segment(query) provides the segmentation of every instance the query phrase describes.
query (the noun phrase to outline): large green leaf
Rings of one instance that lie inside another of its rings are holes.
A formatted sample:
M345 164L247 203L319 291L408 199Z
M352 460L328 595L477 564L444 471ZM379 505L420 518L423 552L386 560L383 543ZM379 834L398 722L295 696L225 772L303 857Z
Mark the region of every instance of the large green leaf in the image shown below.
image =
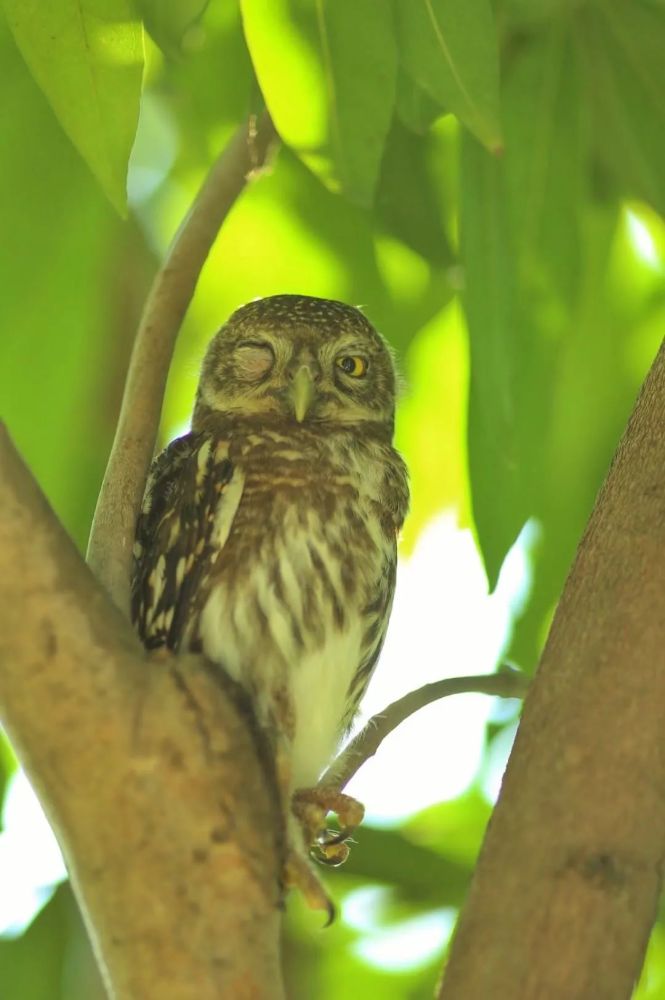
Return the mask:
M638 0L628 4L621 0L603 0L585 8L577 19L577 38L584 54L583 64L594 117L595 142L600 157L607 171L616 180L618 189L649 201L661 214L665 213L665 61L665 7Z
M141 27L130 0L54 0L45 4L34 0L2 0L15 39L34 77L45 94L62 126L87 163L115 207L124 214L126 201L125 189L127 166L138 119L143 59Z
M438 102L450 110L490 149L498 149L502 143L499 116L499 83L497 42L489 0L411 0L397 0L400 49L404 65L410 76Z
M501 163L490 156L468 137L463 140L461 182L461 250L466 273L465 305L471 342L471 369L469 426L469 456L475 524L491 583L495 581L505 554L525 521L536 513L544 482L544 444L552 414L552 399L557 377L557 357L563 339L574 334L571 318L578 287L580 207L584 190L584 132L578 111L579 93L575 60L567 37L556 26L524 48L512 62L502 97L507 151Z
M370 0L240 0L245 31L255 70L270 112L281 136L331 189L340 191L362 207L371 203L394 106L397 57L391 6Z
M122 225L48 108L10 37L4 21L0 20L0 61L4 81L3 154L0 158L0 217L11 238L0 242L0 272L4 276L0 308L0 395L2 415L15 442L65 526L79 544L84 544L113 432L140 296L146 287L145 264L136 251L133 227Z
M511 230L508 221L502 164L491 158L471 136L463 135L461 152L460 247L465 274L464 306L469 330L471 363L469 393L469 459L473 512L477 535L490 582L495 583L504 556L528 516L529 508L517 438L517 402L515 390L515 364L519 354L519 342L515 319L516 264Z

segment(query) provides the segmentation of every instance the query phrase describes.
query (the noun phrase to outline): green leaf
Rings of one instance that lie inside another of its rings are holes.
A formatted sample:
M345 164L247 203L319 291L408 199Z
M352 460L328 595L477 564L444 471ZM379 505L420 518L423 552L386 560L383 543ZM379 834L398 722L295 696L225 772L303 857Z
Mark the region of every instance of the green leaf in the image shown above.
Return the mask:
M397 54L390 6L371 0L241 0L244 27L255 70L269 109L280 135L331 190L342 192L351 200L365 208L371 204L394 107Z
M470 333L471 359L469 426L469 456L475 525L490 581L493 585L506 552L527 519L541 512L546 476L546 441L552 421L559 354L577 333L573 318L578 292L580 261L580 209L585 194L586 140L579 104L578 72L570 41L557 25L522 48L511 65L502 97L507 148L502 162L491 157L469 138L463 141L461 180L461 245L466 275L465 308Z
M455 858L448 857L431 848L411 842L409 838L396 830L374 828L364 824L360 830L347 861L340 871L345 876L356 875L368 880L394 886L402 899L444 906L460 906L464 898L473 866Z
M471 363L469 394L469 461L473 511L477 536L491 585L495 583L506 551L515 539L528 515L529 507L525 491L517 437L517 419L514 385L514 367L518 352L518 339L515 324L515 259L505 197L502 164L493 158L468 134L463 134L461 150L460 247L465 273L464 307L469 330Z
M20 937L0 940L0 979L4 997L25 1000L103 1000L107 995L84 928L79 911L68 883L58 886L49 902Z
M445 216L439 198L442 184L436 182L431 173L428 152L432 143L425 138L416 137L395 120L387 141L376 199L376 212L380 225L437 267L451 266L454 256L443 222Z
M427 133L434 122L448 110L444 108L436 101L400 67L397 80L396 103L396 114L404 125L416 134L423 135Z
M0 390L3 418L15 443L68 532L80 546L84 547L114 427L140 299L147 287L149 265L136 254L134 227L123 225L55 119L9 35L4 19L0 19L0 58L4 87L3 122L3 154L0 158L0 217L10 238L0 242L0 272L3 276L3 292L0 298Z
M489 0L411 0L397 0L399 36L403 63L410 76L438 102L449 109L491 150L496 151L502 144L499 116L499 86L497 42Z
M138 119L143 59L141 27L130 0L61 0L44 4L34 0L3 0L6 15L15 39L34 77L49 101L63 128L87 163L108 197L122 215L125 211L127 166Z
M180 54L188 32L199 20L211 0L137 0L137 7L151 36L166 54Z
M588 161L587 136L583 115L578 66L568 37L559 27L555 26L534 39L513 62L508 73L503 98L506 141L505 165L509 210L516 243L520 282L540 308L548 300L556 315L561 313L552 299L561 294L563 303L569 310L577 292L580 269L581 222L579 209L587 194L586 170Z
M606 170L618 183L619 191L630 193L651 203L661 214L665 213L665 78L665 8L646 4L638 0L628 4L621 0L604 0L583 10L579 18L577 36L583 52L587 87L593 112L596 148Z

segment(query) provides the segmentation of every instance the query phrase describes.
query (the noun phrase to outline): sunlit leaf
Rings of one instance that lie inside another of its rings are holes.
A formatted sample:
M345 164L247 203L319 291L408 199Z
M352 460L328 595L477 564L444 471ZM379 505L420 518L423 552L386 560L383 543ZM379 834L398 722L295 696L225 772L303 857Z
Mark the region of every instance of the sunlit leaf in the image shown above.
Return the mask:
M143 59L141 28L130 0L60 0L44 4L34 0L2 0L7 18L17 43L34 77L48 99L62 126L87 163L115 207L124 214L126 198L125 187L127 166L138 118Z
M0 158L0 216L11 240L0 241L0 270L3 280L0 310L0 395L3 416L11 436L70 534L83 546L113 431L139 301L135 297L145 289L145 264L137 250L135 230L118 219L48 108L6 31L4 22L0 22L0 63L6 88L3 112L3 154Z
M331 189L340 191L360 205L370 205L393 112L397 66L397 53L390 6L370 0L242 0L241 7L247 40L260 85L280 135Z
M502 143L499 116L499 84L497 43L489 0L467 0L463 3L453 0L398 0L397 7L401 56L409 75L439 103L453 111L468 128L490 149L498 149Z

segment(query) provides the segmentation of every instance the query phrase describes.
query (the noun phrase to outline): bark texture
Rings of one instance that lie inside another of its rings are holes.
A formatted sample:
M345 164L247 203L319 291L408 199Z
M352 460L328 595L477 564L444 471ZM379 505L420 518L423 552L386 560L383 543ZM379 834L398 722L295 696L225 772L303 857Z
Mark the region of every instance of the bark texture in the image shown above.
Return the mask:
M223 996L262 1000L282 997L279 951L281 845L279 813L270 778L257 750L250 719L236 689L202 658L148 658L127 622L93 578L5 435L0 431L0 702L2 720L40 797L62 847L110 995L121 1000L213 1000Z
M523 718L454 943L439 996L452 1000L627 1000L638 977L661 890L665 849L665 349L661 348L601 491L560 602L540 666L525 703Z

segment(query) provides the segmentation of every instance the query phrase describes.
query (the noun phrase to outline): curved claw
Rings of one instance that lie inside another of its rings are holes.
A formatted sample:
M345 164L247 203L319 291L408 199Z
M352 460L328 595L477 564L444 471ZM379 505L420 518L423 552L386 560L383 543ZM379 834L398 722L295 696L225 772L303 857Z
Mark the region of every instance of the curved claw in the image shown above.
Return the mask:
M320 909L326 911L327 917L324 927L330 926L334 920L336 913L335 905L315 873L308 861L294 850L290 850L284 866L283 879L285 888L295 888L299 889L310 909Z

